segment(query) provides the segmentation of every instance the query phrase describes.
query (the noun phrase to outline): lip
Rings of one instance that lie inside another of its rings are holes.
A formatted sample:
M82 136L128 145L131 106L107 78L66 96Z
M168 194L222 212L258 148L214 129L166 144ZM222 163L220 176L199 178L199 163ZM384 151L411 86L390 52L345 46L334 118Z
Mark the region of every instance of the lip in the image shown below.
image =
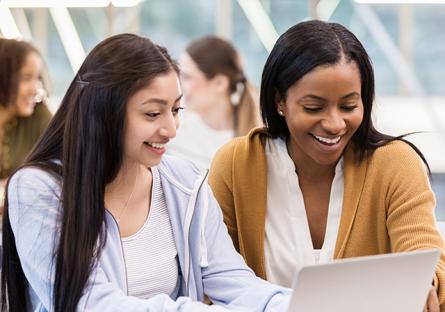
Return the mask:
M145 148L146 148L151 152L157 155L161 156L166 152L166 148L165 147L161 148L155 148L146 143L143 144Z
M319 141L314 135L310 133L309 135L319 148L320 149L324 152L335 152L341 147L344 135L340 135L340 139L339 140L337 143L333 144L329 144ZM338 138L339 136L335 136L334 138Z

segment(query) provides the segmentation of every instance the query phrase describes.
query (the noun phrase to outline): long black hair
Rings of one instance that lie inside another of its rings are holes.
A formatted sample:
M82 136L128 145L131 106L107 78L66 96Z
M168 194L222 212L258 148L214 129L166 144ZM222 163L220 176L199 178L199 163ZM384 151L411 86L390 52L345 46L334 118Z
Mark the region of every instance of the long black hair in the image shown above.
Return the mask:
M178 70L176 63L172 61L165 49L152 43L149 39L132 34L120 34L106 39L100 43L89 53L69 87L55 116L22 167L35 166L48 172L61 181L62 188L60 199L63 204L60 237L54 251L55 273L53 298L54 311L75 311L87 281L105 243L106 233L104 198L105 186L115 178L122 164L123 155L125 118L127 101L137 90L148 85L156 76ZM4 253L1 282L2 290L1 311L27 311L27 281L22 269L8 215L8 196L6 192L3 222L3 247ZM61 160L59 164L53 160Z
M313 20L296 24L279 37L270 54L263 69L260 98L261 116L270 136L286 139L290 134L285 121L277 112L275 105L276 99L286 99L288 89L317 66L338 64L343 56L348 61L354 61L359 68L361 79L361 95L364 108L363 121L351 139L356 149L359 161L363 159L368 153L373 151L377 148L395 140L402 140L411 146L422 159L430 172L426 159L418 148L410 142L403 139L407 134L396 137L384 134L376 130L372 122L371 113L375 95L375 88L374 73L371 61L365 49L353 33L340 24L325 22L317 20Z

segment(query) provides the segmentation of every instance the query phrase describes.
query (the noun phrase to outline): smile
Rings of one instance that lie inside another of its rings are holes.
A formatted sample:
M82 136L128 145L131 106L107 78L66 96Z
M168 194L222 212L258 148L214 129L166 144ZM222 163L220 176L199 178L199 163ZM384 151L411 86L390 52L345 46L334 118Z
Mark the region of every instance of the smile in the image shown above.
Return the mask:
M333 145L337 144L340 140L342 136L340 136L332 138L328 138L311 134L316 140L324 144Z
M143 143L149 146L157 149L161 149L165 148L165 145L167 144L163 143L149 142L145 142Z

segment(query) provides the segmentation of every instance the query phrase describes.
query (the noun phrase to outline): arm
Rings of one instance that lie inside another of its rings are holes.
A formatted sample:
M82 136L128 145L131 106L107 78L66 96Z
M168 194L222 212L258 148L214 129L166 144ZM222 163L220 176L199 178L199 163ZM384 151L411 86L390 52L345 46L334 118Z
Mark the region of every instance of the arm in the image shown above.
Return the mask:
M60 191L54 179L39 169L27 168L20 171L14 175L9 186L9 213L10 221L14 234L18 253L24 273L34 294L33 296L47 310L52 311L53 301L54 269L53 261L60 231L60 221L62 209L58 195ZM166 295L158 295L148 300L144 300L133 297L127 296L114 284L109 282L101 267L96 267L87 283L84 296L80 300L78 306L79 311L187 311L226 311L222 307L208 306L198 302L193 302L188 298L182 297L175 301Z
M205 234L206 244L208 248L208 266L202 269L204 291L214 303L223 305L228 308L245 311L286 311L290 297L291 290L274 285L255 276L252 270L247 267L243 259L235 250L231 239L228 233L222 217L221 211L210 190L207 194L209 202L208 212L205 227Z
M421 249L440 249L442 252L439 262L436 268L434 283L438 293L441 305L445 304L445 265L444 242L438 230L434 213L435 205L435 198L428 179L423 163L413 149L406 144L400 142L397 151L392 150L390 145L388 148L391 153L392 160L388 159L384 159L386 165L382 168L387 168L387 175L390 179L386 198L387 216L387 228L391 243L391 248L394 252L405 251L409 251ZM397 157L393 156L397 153Z

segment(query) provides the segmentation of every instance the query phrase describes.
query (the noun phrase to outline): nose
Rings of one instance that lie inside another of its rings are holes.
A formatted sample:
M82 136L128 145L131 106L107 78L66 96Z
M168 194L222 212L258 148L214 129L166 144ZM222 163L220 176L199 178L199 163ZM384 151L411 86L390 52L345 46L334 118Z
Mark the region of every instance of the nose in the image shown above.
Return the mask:
M33 79L33 80L31 84L31 89L34 94L37 94L39 91L39 89L42 89L43 85L41 80L39 79Z
M160 130L160 135L161 135L166 138L171 139L175 137L176 135L176 131L178 127L178 123L179 121L177 115L173 114L174 113L168 113L163 120Z
M341 133L345 128L346 127L346 123L344 118L342 114L336 110L332 111L330 111L327 116L323 119L321 124L324 130L328 133L333 135Z
M40 79L36 79L30 84L30 88L29 90L30 92L34 97L35 102L41 102L46 96L46 92L43 88L43 85Z

